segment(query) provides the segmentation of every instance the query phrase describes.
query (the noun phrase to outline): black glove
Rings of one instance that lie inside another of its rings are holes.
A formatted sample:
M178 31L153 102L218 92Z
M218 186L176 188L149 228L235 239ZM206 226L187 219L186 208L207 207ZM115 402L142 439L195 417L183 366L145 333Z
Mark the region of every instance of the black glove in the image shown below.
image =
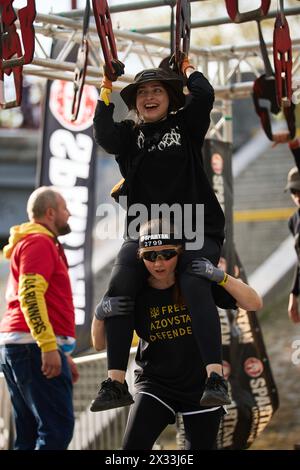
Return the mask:
M208 259L204 258L199 258L201 259L196 259L192 261L191 266L189 266L189 272L194 275L201 277L213 282L220 283L226 278L226 273L222 270L214 266Z
M111 70L105 64L103 67L104 71L104 75L112 82L117 80L120 76L124 74L125 66L121 61L114 59L112 59L111 62L112 67L114 71L112 74Z
M129 297L123 296L110 297L105 295L100 302L96 307L95 312L95 317L99 320L103 320L110 317L122 315L131 315L134 311L135 302Z

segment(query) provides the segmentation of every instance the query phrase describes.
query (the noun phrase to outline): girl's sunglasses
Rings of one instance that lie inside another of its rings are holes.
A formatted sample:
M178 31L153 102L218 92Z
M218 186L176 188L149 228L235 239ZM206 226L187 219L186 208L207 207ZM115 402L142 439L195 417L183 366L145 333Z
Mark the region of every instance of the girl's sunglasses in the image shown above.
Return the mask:
M163 249L165 250L157 251L145 251L141 253L141 258L151 262L155 262L156 261L158 257L160 257L164 260L167 261L178 255L178 253L176 249Z

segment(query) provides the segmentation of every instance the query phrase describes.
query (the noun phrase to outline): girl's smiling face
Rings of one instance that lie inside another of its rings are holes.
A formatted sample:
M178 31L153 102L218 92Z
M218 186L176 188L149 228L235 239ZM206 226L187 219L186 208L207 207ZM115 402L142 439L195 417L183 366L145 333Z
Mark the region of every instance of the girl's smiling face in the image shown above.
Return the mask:
M167 92L162 83L158 81L151 81L151 82L142 84L138 87L136 98L136 108L139 115L142 120L147 123L155 122L160 120L166 117L168 113L169 103L169 97Z

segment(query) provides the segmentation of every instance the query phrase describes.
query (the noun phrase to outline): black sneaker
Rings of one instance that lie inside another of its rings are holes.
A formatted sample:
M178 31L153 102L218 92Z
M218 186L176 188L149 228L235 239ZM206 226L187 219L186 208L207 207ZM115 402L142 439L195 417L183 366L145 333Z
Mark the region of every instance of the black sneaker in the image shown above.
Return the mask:
M207 380L205 386L204 392L200 401L200 406L211 406L230 405L231 401L228 394L228 386L226 381L223 377L213 371L210 376Z
M128 388L126 381L123 384L115 380L108 379L103 382L102 383L96 398L92 402L90 407L90 411L94 412L106 410L131 405L134 401L131 394L129 393Z

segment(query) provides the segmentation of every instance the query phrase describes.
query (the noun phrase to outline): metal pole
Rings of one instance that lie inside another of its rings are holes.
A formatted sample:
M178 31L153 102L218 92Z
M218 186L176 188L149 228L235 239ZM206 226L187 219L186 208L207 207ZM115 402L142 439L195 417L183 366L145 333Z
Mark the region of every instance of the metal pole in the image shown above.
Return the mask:
M110 8L110 13L117 13L145 9L159 7L169 6L173 7L176 6L176 0L144 0L146 1L141 1L129 3L124 3L116 5L112 5ZM72 17L76 17L83 16L85 10L78 10L73 12L67 11L59 13L60 16ZM205 0L190 0L191 2L207 1Z
M55 36L55 32L59 33L60 37L64 35L64 31L59 29L49 29L49 25L55 25L57 28L61 26L75 30L79 32L82 28L82 23L68 18L63 18L57 15L53 15L37 14L36 21L38 23L43 23L47 26L43 27L38 24L35 29L41 34L46 34L48 36ZM190 52L200 56L216 57L216 54L227 53L232 56L233 52L238 52L260 50L259 42L255 41L240 45L236 45L214 46L208 47L190 46ZM159 38L136 33L130 31L114 29L115 38L120 39L130 40L141 43L169 48L169 42ZM89 32L97 36L97 31L96 26L90 25ZM300 44L300 37L293 39L293 47ZM273 41L266 41L266 45L268 48L273 46Z
M220 18L205 20L196 22L192 22L191 27L192 29L220 25L233 23L229 17L220 17ZM133 29L131 30L142 34L158 33L167 32L169 31L169 25L162 25L164 26L149 27ZM300 7L290 8L285 10L285 16L298 15L300 14ZM264 19L269 19L277 17L277 10L272 10L274 11L269 12ZM242 22L238 24L243 24Z

